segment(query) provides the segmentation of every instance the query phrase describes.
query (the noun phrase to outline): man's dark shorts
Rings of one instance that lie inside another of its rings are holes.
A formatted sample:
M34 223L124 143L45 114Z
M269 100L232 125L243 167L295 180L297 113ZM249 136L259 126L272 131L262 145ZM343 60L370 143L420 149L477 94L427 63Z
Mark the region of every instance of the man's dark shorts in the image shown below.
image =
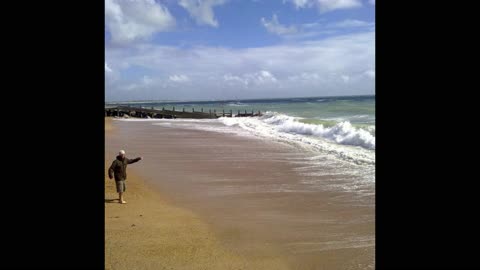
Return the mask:
M120 181L116 181L116 189L118 193L123 192L127 191L126 190L126 181L124 180Z

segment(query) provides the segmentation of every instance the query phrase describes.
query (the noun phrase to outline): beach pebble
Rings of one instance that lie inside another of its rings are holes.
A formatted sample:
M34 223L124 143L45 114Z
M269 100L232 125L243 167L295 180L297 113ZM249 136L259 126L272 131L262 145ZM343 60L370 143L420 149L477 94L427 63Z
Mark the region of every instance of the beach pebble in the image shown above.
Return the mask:
M137 225L133 224L131 226L133 227Z

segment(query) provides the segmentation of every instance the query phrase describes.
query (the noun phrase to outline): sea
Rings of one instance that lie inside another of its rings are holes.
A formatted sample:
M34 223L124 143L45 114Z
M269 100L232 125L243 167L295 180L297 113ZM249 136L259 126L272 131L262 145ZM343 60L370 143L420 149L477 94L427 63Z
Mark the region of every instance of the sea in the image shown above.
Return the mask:
M130 106L157 109L195 111L226 113L232 112L234 116L239 113L261 112L263 116L255 117L221 117L217 119L130 119L125 121L151 121L153 125L159 125L212 131L233 134L239 136L248 136L291 145L298 147L311 154L311 160L305 164L305 174L313 176L332 174L349 176L354 181L346 181L340 188L349 191L356 191L360 194L368 190L369 195L374 190L375 174L375 96L371 95L361 96L315 97L237 100L207 101L141 101L106 103L106 106ZM331 170L314 171L315 164L323 167L330 164Z

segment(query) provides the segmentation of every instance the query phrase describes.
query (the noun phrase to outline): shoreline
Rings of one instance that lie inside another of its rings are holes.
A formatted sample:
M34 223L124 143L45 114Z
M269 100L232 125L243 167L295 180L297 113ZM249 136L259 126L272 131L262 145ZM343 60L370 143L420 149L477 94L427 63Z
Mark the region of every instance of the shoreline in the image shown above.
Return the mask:
M190 210L176 206L164 198L157 188L153 187L138 175L134 165L128 167L127 190L125 194L125 199L128 203L124 205L118 203L118 196L115 190L114 180L110 180L106 171L105 174L105 269L231 269L289 269L281 257L260 257L254 258L235 253L225 248L208 223ZM105 118L105 140L109 140L114 129L110 119ZM115 153L118 149L109 149L106 144L105 155L106 159L105 164L107 170L114 157L110 153Z
M261 261L267 258L281 259L291 269L374 269L375 234L374 195L364 195L336 190L330 187L352 185L351 176L335 173L344 168L321 165L312 167L302 162L310 160L304 151L293 146L261 139L196 129L184 124L180 127L169 124L153 125L147 121L113 121L118 132L112 135L106 145L114 149L126 148L129 157L144 156L143 162L130 166L153 189L159 193L168 203L193 212L206 223L217 238L223 249L253 261Z

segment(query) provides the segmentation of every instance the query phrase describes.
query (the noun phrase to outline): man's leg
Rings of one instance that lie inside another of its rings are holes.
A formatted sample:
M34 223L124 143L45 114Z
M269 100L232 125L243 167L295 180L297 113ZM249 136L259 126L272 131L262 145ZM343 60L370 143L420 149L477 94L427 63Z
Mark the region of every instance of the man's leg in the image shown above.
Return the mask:
M124 193L126 188L125 183L125 181L117 181L116 184L116 188L119 195L119 203L121 203L123 204L127 202L123 200L123 193Z
M119 194L119 199L121 204L125 204L127 202L123 199L123 195L126 190L126 185L125 181L121 181L122 185L121 186L121 192Z

